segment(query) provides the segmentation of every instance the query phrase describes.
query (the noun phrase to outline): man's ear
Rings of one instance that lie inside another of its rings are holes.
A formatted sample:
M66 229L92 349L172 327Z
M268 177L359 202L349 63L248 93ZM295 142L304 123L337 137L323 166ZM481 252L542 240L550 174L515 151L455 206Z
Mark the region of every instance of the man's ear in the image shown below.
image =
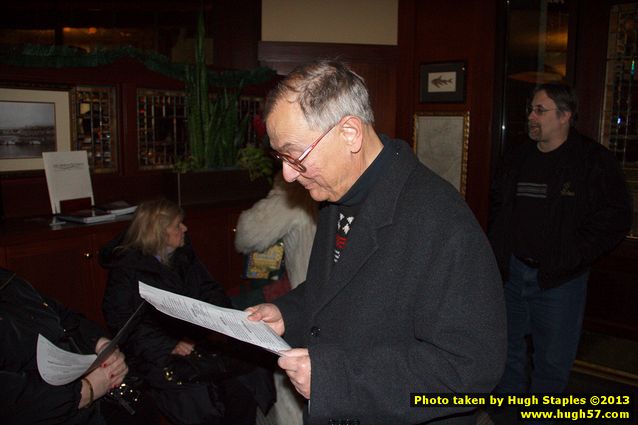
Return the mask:
M572 112L568 111L564 111L559 117L559 121L563 124L567 124L569 125L572 115Z
M342 136L345 140L350 152L355 153L360 151L362 145L364 125L360 118L354 116L350 116L342 123L341 130Z

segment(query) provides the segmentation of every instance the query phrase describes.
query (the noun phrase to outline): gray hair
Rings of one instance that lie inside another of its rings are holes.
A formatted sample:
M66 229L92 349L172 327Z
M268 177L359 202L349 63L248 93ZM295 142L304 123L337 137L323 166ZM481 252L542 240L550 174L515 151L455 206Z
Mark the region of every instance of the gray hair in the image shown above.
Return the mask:
M297 102L310 129L324 131L334 125L345 116L350 115L358 117L365 123L370 124L374 123L374 116L369 99L368 91L363 78L356 74L341 62L332 60L319 60L296 68L269 93L264 110L264 117L266 121L275 106L280 101Z

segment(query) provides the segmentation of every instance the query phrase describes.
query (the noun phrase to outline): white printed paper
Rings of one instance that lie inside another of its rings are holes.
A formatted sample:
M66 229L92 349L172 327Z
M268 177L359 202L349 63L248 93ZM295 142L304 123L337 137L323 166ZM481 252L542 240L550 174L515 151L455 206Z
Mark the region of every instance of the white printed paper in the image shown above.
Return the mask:
M245 342L256 345L281 356L282 351L289 350L291 347L265 323L247 320L248 312L220 307L198 300L166 291L147 285L140 281L139 286L140 296L160 311L168 315L215 331Z
M60 201L77 199L82 198L90 198L93 206L94 200L88 162L87 152L83 150L77 151L43 152L43 159L46 179L53 214L60 214Z
M44 381L51 385L64 385L74 381L83 375L95 361L97 357L95 354L85 355L68 352L59 348L39 333L38 337L36 353L37 364L39 372Z

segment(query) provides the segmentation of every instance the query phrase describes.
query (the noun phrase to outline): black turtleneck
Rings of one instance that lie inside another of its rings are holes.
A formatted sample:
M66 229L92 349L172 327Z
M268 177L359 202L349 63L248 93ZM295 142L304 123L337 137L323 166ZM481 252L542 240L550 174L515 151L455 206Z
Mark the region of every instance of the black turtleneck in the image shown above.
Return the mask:
M359 212L370 191L380 176L387 167L392 157L391 149L386 147L385 142L381 151L374 160L343 197L334 203L338 208L338 214L337 231L335 241L334 260L335 264L339 259L346 245L347 240L355 219ZM385 137L381 136L382 144Z

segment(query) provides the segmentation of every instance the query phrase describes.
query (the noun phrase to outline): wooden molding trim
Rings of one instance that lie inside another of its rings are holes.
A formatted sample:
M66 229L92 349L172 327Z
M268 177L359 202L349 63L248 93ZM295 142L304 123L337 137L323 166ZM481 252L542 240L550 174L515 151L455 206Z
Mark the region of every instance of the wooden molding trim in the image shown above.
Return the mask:
M322 58L338 58L346 62L396 65L399 55L399 50L397 46L389 45L377 45L330 43L298 42L268 42L260 41L258 48L258 58L261 65L270 66L281 74L285 74L292 70L291 64L299 64Z

